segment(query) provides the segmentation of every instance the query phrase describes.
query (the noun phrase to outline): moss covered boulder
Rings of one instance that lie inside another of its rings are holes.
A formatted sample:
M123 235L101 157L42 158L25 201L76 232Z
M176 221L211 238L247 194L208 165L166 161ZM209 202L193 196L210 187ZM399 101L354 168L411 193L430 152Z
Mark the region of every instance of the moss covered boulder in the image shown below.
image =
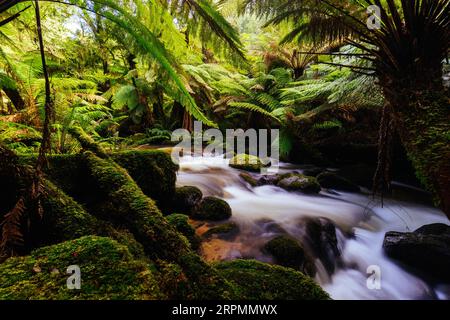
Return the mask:
M316 273L315 267L310 258L307 254L304 249L297 240L292 238L288 236L282 235L283 236L278 236L266 243L263 249L270 254L275 258L275 262L280 265L302 271L312 276Z
M229 166L236 169L248 171L253 172L259 172L264 166L263 162L258 157L250 155L244 154L238 154L231 159L229 163Z
M184 186L176 188L175 192L173 208L174 211L186 214L190 214L192 211L199 203L202 199L203 195L202 191L197 187L193 186Z
M352 182L343 177L340 176L332 172L323 172L317 176L317 180L319 183L323 188L340 190L345 191L354 192L358 192L360 191L360 187Z
M199 248L200 244L200 239L196 234L195 230L189 223L189 218L187 215L181 214L172 214L166 217L166 218L169 222L175 229L186 237L191 245L192 249L196 250Z
M289 191L298 191L309 194L320 193L321 187L316 178L307 176L301 174L289 173L291 174L286 174L279 177L279 182L278 180L277 186Z
M211 197L205 197L200 203L193 214L193 218L198 220L215 221L219 221L229 219L232 215L232 210L227 202L219 198L210 196Z
M242 178L245 182L249 184L250 186L255 187L258 185L258 180L253 177L253 176L248 173L244 172L243 172L239 174L240 178Z
M135 259L126 246L108 238L88 236L79 239L65 242L48 247L44 247L34 251L28 256L9 259L0 265L0 299L58 299L161 299L166 297L160 292L157 281L152 272L148 261ZM67 288L67 280L70 275L66 274L66 269L72 265L79 266L81 274L81 289L71 290Z
M328 294L310 278L302 273L286 267L267 264L253 260L236 260L232 261L219 263L215 265L220 274L229 281L236 285L240 299L251 300L324 300L329 299Z

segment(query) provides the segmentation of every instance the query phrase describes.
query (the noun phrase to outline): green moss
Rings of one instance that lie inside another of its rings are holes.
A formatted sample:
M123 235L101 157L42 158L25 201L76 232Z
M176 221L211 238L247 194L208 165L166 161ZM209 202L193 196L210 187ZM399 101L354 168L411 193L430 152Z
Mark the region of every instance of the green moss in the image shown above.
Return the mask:
M305 254L303 249L298 242L294 239L287 236L278 236L265 244L264 249L269 253L275 257L277 263L286 267L290 267L299 270L303 264L305 259Z
M303 175L301 174L289 173L287 174L281 175L277 184L280 187L289 191L300 191L304 193L316 193L320 192L321 188L316 178Z
M216 236L220 238L230 238L236 235L239 231L239 227L236 223L232 222L230 222L213 227L207 231L201 236L206 239Z
M9 259L0 266L0 299L55 299L59 300L72 299L161 299L165 297L161 292L147 262L135 259L126 247L108 238L89 236L75 240L69 241L53 246L41 248L32 252L30 256ZM66 285L67 278L66 269L72 265L79 265L81 273L81 290L69 290Z
M235 261L224 262L214 265L222 276L236 285L240 299L253 300L320 300L329 299L328 294L310 278L306 276L302 273L291 269L279 266L271 265L252 260L233 260Z
M103 219L107 219L116 225L128 229L143 246L147 256L156 261L163 260L167 263L174 263L180 266L189 283L189 292L187 298L203 299L208 298L222 299L230 296L234 289L219 276L216 272L191 250L190 246L185 237L169 224L152 200L146 196L124 169L109 159L102 159L87 151L85 156L89 175L92 179L93 187L98 190L98 196L102 199L102 203L98 205L96 213Z
M186 214L191 214L194 208L198 205L201 200L203 196L202 191L198 188L194 186L185 186L176 188L174 200L174 208L173 208L176 212L180 212Z
M166 217L166 218L169 222L175 229L186 237L191 245L192 250L196 250L199 248L200 244L200 238L196 235L195 230L189 223L189 218L187 215L181 214L172 214Z
M106 151L87 134L86 133L81 127L77 126L74 126L69 128L68 132L80 143L83 149L83 150L90 151L94 152L97 156L104 158L108 157Z
M264 166L262 162L258 157L250 155L244 154L238 154L231 159L229 163L229 166L233 168L248 171L255 172L259 172Z
M232 213L231 208L227 202L221 199L214 197L205 197L200 203L193 215L194 219L202 220L217 221L225 220L231 217Z
M116 163L125 168L133 179L145 194L156 201L159 208L164 212L169 212L173 202L173 196L175 192L176 177L176 173L179 167L173 163L169 155L162 151L148 150L146 151L126 151L112 154L111 157Z

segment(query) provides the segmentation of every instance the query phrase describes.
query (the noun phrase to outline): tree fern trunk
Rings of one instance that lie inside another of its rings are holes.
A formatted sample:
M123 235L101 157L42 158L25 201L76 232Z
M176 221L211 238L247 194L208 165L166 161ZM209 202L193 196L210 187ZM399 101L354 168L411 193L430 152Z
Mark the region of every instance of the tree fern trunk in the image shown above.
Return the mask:
M421 88L409 88L405 90L405 86L395 86L386 89L386 98L393 108L394 124L410 159L415 169L417 177L432 194L436 202L450 219L450 107L449 98L442 87L425 89Z

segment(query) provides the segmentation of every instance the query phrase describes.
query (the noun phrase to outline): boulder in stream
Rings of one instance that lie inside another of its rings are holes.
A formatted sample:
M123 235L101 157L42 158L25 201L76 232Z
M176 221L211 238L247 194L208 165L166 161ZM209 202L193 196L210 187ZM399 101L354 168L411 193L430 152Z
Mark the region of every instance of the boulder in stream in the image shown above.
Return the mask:
M174 201L174 211L185 214L190 214L191 212L198 204L202 199L203 195L201 190L197 187L193 186L184 186L176 188L175 192Z
M264 165L261 160L257 157L252 155L242 154L238 154L231 159L229 163L229 166L233 168L252 172L259 172L264 166Z
M420 272L428 275L436 280L450 282L450 226L443 224L430 224L422 227L413 232L387 232L384 239L383 248L388 256Z
M336 234L336 228L332 221L326 218L305 218L301 223L304 228L304 243L307 243L312 252L315 257L319 258L325 268L330 275L334 273L336 265L336 261L340 258L341 254L338 245Z
M216 221L220 221L225 220L230 218L232 214L232 210L228 203L220 198L210 196L206 197L201 201L193 214L193 218L199 220Z
M292 268L303 272L311 276L314 276L316 272L314 264L300 243L295 239L288 236L282 235L283 236L278 236L266 243L264 247L264 250L271 254L275 259L276 263L283 266Z
M307 176L300 174L291 173L291 174L282 175L277 185L282 188L289 191L299 191L305 193L320 193L321 188L316 178Z

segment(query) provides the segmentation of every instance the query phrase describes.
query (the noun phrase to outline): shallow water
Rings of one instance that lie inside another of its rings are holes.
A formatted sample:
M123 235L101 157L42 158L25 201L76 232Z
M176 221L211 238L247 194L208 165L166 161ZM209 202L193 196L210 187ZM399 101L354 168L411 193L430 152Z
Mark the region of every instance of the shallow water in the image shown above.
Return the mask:
M225 199L231 205L233 212L232 220L240 226L239 235L231 241L213 239L203 245L202 252L206 260L226 260L240 258L255 258L262 261L271 262L271 258L261 252L262 246L280 232L280 228L301 241L303 231L299 226L299 222L306 217L324 217L333 221L336 226L337 235L342 261L331 276L325 270L320 261L316 259L317 272L315 280L335 299L450 299L450 290L448 286L437 285L433 287L424 280L413 275L384 255L382 248L385 231L412 231L423 225L433 223L448 223L447 217L437 209L416 203L385 199L383 205L378 201L374 201L369 194L326 191L314 196L293 192L289 192L274 186L251 187L239 177L240 171L228 167L227 161L220 157L186 157L181 158L177 182L178 186L191 185L199 187L205 195L214 195ZM381 290L371 290L367 288L367 268L371 265L378 265L381 271ZM290 164L281 164L280 171L302 170Z

